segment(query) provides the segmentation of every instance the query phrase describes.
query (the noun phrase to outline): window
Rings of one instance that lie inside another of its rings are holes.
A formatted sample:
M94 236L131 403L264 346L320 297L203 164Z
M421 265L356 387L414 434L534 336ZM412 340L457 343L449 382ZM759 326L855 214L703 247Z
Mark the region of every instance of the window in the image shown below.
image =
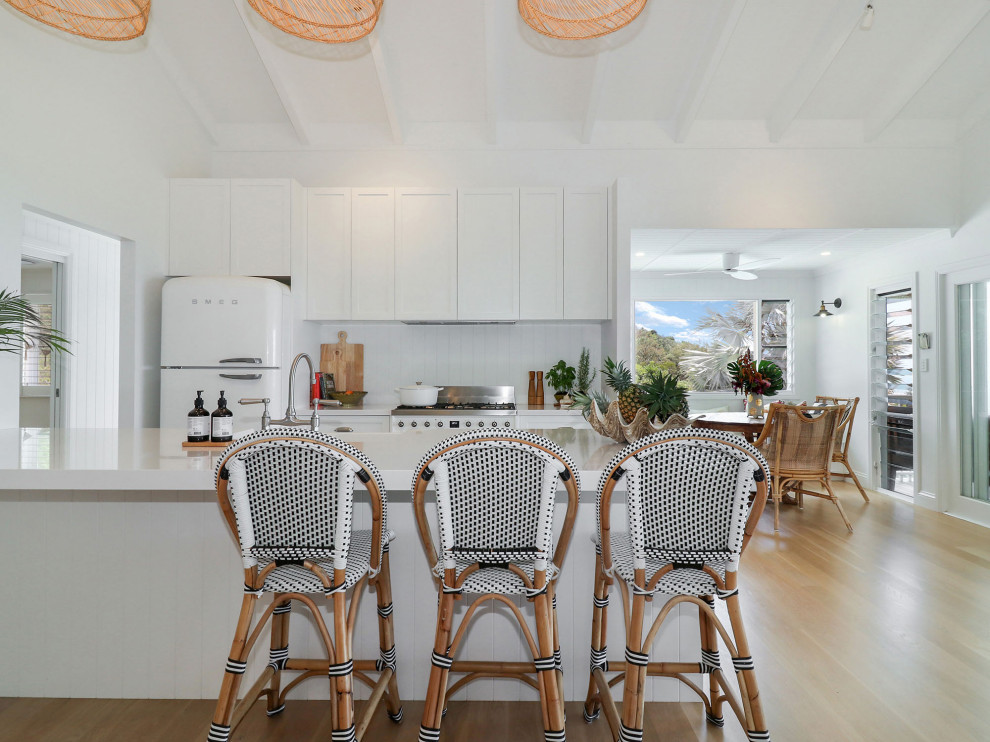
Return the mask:
M789 300L733 300L635 301L635 347L636 373L639 378L652 367L677 375L690 390L702 392L732 392L727 366L748 349L757 359L774 361L783 371L787 389L791 389L791 321Z
M25 344L23 348L22 359L22 379L21 386L26 387L49 387L52 383L51 350L36 343L31 345ZM47 328L52 328L53 307L51 303L39 303L31 302L41 317L43 325Z

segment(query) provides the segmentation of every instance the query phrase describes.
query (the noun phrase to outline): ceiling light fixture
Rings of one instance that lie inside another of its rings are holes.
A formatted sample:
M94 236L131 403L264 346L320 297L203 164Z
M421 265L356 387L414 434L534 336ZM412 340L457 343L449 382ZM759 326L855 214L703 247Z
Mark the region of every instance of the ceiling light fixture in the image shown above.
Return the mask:
M123 41L137 38L145 32L149 15L151 0L5 0L11 7L42 23L77 36L104 41Z
M571 40L588 39L604 36L620 29L632 22L645 7L647 0L518 0L518 11L524 22L539 33L552 38Z
M249 5L263 18L283 32L308 40L331 44L352 42L368 35L374 28L378 20L384 0L247 0Z
M643 257L645 256L645 252L636 252L635 255L635 257Z
M824 251L820 253L822 257L823 256L830 256L832 252L828 251Z
M819 310L812 316L825 317L833 316L833 313L828 311L825 304L833 305L837 309L842 306L842 302L840 298L836 298L834 302L825 302L822 300Z
M867 3L860 21L860 30L868 31L872 28L874 21L875 11L872 3Z

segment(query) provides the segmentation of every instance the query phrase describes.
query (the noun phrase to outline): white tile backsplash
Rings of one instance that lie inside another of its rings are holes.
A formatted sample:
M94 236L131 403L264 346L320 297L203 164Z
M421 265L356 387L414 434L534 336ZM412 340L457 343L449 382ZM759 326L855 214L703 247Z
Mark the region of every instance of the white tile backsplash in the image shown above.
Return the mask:
M395 387L421 381L425 384L446 385L515 385L517 402L526 403L528 389L528 370L546 370L562 358L576 367L582 347L589 347L593 369L601 366L602 326L596 323L524 323L512 325L406 325L399 323L327 323L319 327L320 343L336 343L338 330L346 330L348 343L362 343L364 347L365 404L398 404ZM545 396L552 401L553 390L545 389ZM319 348L313 348L314 358L319 358Z

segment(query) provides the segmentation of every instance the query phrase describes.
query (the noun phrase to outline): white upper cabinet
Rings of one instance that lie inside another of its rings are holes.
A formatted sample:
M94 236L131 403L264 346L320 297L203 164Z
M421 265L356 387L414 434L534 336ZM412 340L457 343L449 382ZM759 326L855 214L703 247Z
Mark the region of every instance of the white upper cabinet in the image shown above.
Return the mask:
M458 190L457 201L457 318L464 320L511 320L519 318L519 188L469 188Z
M230 274L235 275L262 276L286 276L290 274L291 230L291 181L287 179L233 179L230 185Z
M306 280L306 318L317 320L351 319L351 191L347 189L321 188L309 188L307 192L307 257Z
M457 193L456 189L402 188L396 190L395 261L395 318L401 320L457 320Z
M366 188L351 190L351 320L393 320L395 315L395 190L391 188Z
M519 318L526 320L544 320L563 319L564 312L564 188L520 188L519 218Z
M227 275L230 271L230 182L226 179L171 179L170 184L169 261L169 275L179 276L196 275Z
M608 230L608 188L564 188L564 318L579 320L600 320L609 318L608 293L609 267Z

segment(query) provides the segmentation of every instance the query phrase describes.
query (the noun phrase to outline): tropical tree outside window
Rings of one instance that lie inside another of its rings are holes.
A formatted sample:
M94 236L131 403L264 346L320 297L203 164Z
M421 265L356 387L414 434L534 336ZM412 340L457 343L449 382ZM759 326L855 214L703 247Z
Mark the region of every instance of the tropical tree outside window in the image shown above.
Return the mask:
M635 301L636 340L635 351L637 377L641 377L654 367L677 376L685 388L700 392L732 392L727 365L749 349L757 359L774 361L781 369L787 382L785 389L791 389L790 301L786 300L687 300L683 301Z

